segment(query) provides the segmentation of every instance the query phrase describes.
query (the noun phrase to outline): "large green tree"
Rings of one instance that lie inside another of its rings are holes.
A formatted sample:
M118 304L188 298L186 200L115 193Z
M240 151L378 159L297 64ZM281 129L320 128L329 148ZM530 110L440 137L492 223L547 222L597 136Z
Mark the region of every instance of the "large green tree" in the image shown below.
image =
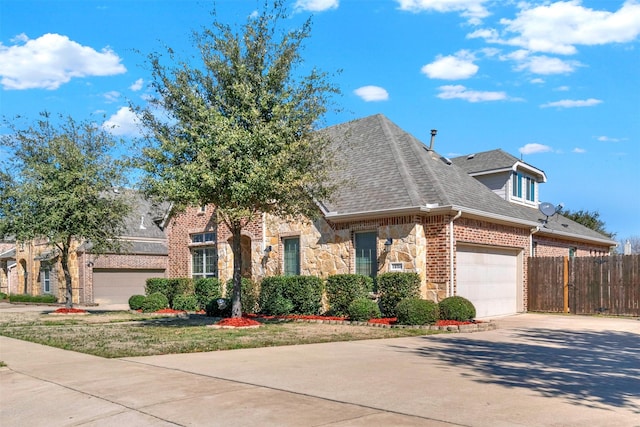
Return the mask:
M216 19L212 27L193 34L201 57L201 63L176 61L172 50L168 49L171 65L164 65L162 56L154 52L149 57L156 96L141 113L143 125L150 131L149 144L144 151L142 167L147 172L142 184L147 194L168 198L177 207L211 204L216 206L218 217L232 232L233 276L232 317L241 317L241 231L251 219L262 213L315 216L318 211L316 200L326 199L333 190L328 178L332 157L327 142L314 130L331 104L331 97L339 91L330 81L330 75L315 69L301 71L303 42L310 36L311 24L309 19L298 29L282 29L283 23L289 25L286 9L281 0L271 4L265 2L263 10L258 16L251 16L241 27L233 27Z
M600 215L598 211L593 211L583 210L573 211L561 209L558 213L568 218L608 237L613 238L616 234L606 230L606 226L603 220L600 219Z
M12 156L3 162L0 171L0 236L12 236L18 241L29 241L35 239L47 239L59 256L65 280L66 307L72 307L72 279L69 268L69 256L77 243L90 242L94 253L120 249L121 245L117 238L123 233L126 215L130 212L130 205L124 197L114 194L113 188L124 185L127 167L125 161L112 159L110 155L117 142L110 133L90 122L77 122L70 117L59 117L56 125L48 113L42 113L39 121L20 130L14 122L7 122L11 132L2 137L2 144L10 149Z

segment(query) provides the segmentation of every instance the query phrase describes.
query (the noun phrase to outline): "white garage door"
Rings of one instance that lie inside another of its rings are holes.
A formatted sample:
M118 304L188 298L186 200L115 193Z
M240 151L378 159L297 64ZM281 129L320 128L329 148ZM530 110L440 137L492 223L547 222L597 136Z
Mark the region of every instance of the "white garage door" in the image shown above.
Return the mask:
M101 305L112 304L128 304L129 297L136 294L145 295L146 279L156 277L164 277L164 270L110 270L94 269L93 274L93 280L94 302Z
M514 250L468 246L457 246L457 295L467 298L475 305L478 318L504 315L516 313L521 306L521 290L518 263L518 253Z

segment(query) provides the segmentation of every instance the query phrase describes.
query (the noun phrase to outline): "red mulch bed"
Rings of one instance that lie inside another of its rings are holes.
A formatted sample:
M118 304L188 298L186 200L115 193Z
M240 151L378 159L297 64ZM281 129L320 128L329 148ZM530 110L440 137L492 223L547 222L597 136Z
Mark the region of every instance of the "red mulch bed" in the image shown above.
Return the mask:
M221 326L234 327L239 327L260 326L261 323L252 319L244 317L237 318L224 318L215 324Z

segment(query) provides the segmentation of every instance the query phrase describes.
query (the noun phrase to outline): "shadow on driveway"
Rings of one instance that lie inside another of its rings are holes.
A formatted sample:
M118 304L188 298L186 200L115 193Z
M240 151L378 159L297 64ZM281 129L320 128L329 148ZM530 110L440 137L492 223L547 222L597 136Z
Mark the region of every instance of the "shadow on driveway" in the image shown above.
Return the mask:
M458 336L440 340L438 346L421 348L417 350L420 355L456 366L468 368L471 372L467 374L474 381L532 390L547 396L564 398L575 404L589 406L608 405L627 409L640 414L640 335L626 332L562 331L551 329L519 329L513 331L513 342L491 342L464 336Z

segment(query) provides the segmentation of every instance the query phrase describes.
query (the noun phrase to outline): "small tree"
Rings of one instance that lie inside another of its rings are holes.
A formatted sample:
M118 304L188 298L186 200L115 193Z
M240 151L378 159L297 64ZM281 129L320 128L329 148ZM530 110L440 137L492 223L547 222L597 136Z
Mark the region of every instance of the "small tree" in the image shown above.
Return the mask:
M300 51L303 43L310 35L310 20L306 21L300 29L280 31L279 23L287 18L283 0L276 0L271 8L266 8L258 17L251 17L238 32L222 22L213 22L213 28L194 34L202 61L200 68L191 60L172 67L162 66L160 54L149 55L157 95L146 109L138 109L143 123L150 132L149 144L144 150L141 164L147 175L142 183L145 193L168 198L178 208L193 205L214 204L219 218L232 232L233 274L232 317L241 317L241 230L262 212L283 216L318 216L315 200L326 200L333 188L327 179L332 157L325 139L313 131L327 109L329 97L339 91L328 80L327 74L314 70L300 79L294 72L302 62Z
M131 208L122 195L114 195L113 188L124 184L126 163L112 159L108 153L117 144L112 135L90 122L79 123L70 118L61 117L62 125L54 126L48 113L42 113L39 122L23 130L17 129L13 123L6 123L13 133L2 136L2 143L13 151L13 156L2 164L0 175L0 236L14 236L17 241L27 241L44 237L58 251L65 281L66 307L72 307L72 280L69 268L69 256L76 243L90 242L94 254L121 248L117 237L122 235L125 218Z
M584 226L600 233L608 237L613 238L615 234L606 230L606 226L603 220L600 219L600 215L598 211L579 210L575 212L561 209L558 213Z

